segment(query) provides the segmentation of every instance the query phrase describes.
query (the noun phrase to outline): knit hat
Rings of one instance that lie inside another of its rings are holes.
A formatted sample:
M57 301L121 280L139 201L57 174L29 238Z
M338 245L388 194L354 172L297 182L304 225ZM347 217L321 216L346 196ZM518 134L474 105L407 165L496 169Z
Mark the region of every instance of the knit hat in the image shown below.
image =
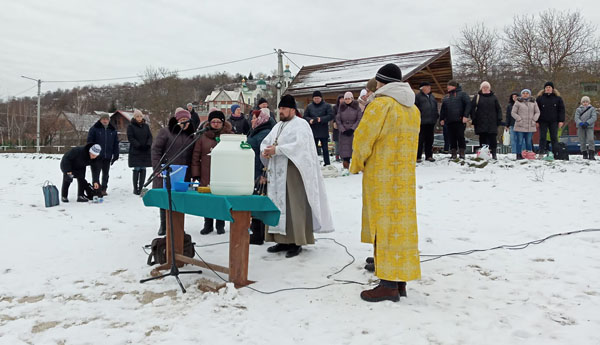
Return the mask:
M90 147L89 152L95 155L99 155L100 154L102 149L100 145L98 144L94 144L94 145Z
M527 89L523 89L521 92L521 95L524 95L522 94L526 92L530 94L528 95L531 95L531 90Z
M255 123L255 127L256 127L269 121L270 119L270 112L268 109L264 108L260 110L256 116L257 116L257 119Z
M208 120L209 122L214 119L219 119L223 122L225 122L225 117L224 113L218 110L216 110L209 113Z
M458 87L459 84L458 83L456 80L452 79L453 80L448 81L447 85L449 86Z
M110 115L107 113L103 113L100 115L100 119L105 118L106 118L110 119Z
M380 82L384 84L395 82L402 82L402 74L400 68L396 64L390 63L380 68L377 72L375 79Z
M296 109L296 102L293 96L289 95L284 95L281 99L278 105L279 109L280 107L284 107ZM314 94L313 92L313 97L315 97ZM314 92L319 92L317 91L316 91ZM320 91L319 94L320 96Z
M191 107L189 106L193 107L193 104L192 103L188 103L186 106L187 107Z
M237 109L241 107L237 104L235 104L231 106L231 113L234 114Z
M344 99L348 98L350 99L354 99L354 97L352 93L353 92L349 92L349 91L344 94Z
M136 117L134 116L139 115L143 117L143 113L140 110L136 109L135 109L133 113L133 117Z
M359 98L363 96L367 95L367 91L366 89L362 89L360 93Z
M257 105L260 105L264 103L268 103L268 101L264 98L260 98L258 101Z
M554 89L554 85L552 81L548 81L544 84L544 88L546 88L548 86L552 87L552 89Z
M318 91L314 91L312 95L313 99L315 97L321 97L322 99L322 96L321 92L317 90Z
M419 89L425 86L431 86L431 84L429 82L425 81L426 82L421 82L419 86Z
M586 102L590 103L591 102L589 97L587 96L583 96L581 99L580 103Z
M177 108L175 113L175 117L177 121L179 121L184 118L189 120L191 117L190 113L186 110L181 108Z
M371 78L367 83L366 85L366 89L369 91L374 92L376 91L376 82L375 78Z

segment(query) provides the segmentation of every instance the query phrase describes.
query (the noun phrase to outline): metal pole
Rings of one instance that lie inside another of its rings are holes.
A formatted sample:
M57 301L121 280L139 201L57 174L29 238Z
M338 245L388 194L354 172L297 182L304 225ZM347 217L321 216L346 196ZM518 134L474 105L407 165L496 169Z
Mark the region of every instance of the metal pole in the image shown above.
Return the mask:
M283 68L282 53L283 53L281 49L277 49L278 61L278 72L277 79L279 83L280 87L277 88L277 98L276 102L279 102L281 98L282 79L283 75Z
M40 153L40 103L41 85L41 81L42 80L38 79L38 83L37 104L37 124L36 145L36 153Z

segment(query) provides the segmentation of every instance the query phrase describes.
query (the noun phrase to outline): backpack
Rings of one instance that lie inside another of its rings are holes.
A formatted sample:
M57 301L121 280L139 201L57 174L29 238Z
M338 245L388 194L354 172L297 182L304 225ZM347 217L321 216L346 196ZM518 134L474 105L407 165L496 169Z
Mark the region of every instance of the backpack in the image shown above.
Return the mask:
M557 155L555 158L558 160L569 160L569 158L567 146L565 143L560 142L557 146Z
M50 207L59 205L59 193L57 187L47 180L43 185L42 189L43 189L44 200L45 202L45 207Z
M153 239L150 245L146 245L145 248L150 248L151 250L150 254L148 255L147 264L151 266L157 264L163 264L167 262L166 255L166 237L160 237ZM193 242L190 234L184 234L184 248L183 253L185 256L193 258L195 255L195 242Z

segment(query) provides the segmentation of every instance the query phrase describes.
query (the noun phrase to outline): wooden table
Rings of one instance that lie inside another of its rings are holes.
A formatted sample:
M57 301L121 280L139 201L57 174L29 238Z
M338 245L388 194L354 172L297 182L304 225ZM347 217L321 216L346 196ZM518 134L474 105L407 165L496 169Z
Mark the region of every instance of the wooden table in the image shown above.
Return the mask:
M171 239L175 243L175 259L178 267L189 264L228 274L229 280L237 287L245 286L254 282L247 279L248 271L249 245L249 229L252 216L259 218L266 224L274 226L278 223L280 212L268 197L262 196L215 196L211 194L203 194L195 192L172 192L173 204L173 239L170 234L170 221L169 212L167 211L166 233L167 263L159 266L152 271L151 275L159 275L161 270L171 269ZM185 214L189 214L230 221L229 263L228 267L212 264L183 255L184 239L184 223ZM166 189L152 189L145 194L143 199L145 206L155 206L166 209L168 205Z

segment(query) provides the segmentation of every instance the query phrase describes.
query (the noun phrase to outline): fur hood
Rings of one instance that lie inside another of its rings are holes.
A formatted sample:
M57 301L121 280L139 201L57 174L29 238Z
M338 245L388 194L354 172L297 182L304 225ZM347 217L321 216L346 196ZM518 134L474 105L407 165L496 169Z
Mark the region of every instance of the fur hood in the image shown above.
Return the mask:
M356 110L360 109L359 108L358 102L355 100L353 100L349 105L344 102L339 106L338 111L343 111L347 109L348 107L352 108Z
M211 130L204 132L203 135L212 140L213 140L218 136L222 134L234 134L232 125L229 121L225 121L222 129L218 131L215 130L211 128ZM208 122L202 127L205 128L210 126L210 122Z
M553 94L559 97L561 96L560 92L556 89L553 89ZM538 92L537 97L539 97L543 95L545 91L544 89L543 89Z
M399 103L405 106L410 107L414 105L415 99L415 94L409 84L405 82L394 82L386 84L374 92L375 97L387 96L393 98Z
M522 97L518 97L517 100L519 102L533 102L531 103L535 102L535 98L533 97L524 98Z
M170 132L176 135L177 134L181 131L181 126L178 125L178 121L175 117L171 117L171 118L168 123L168 127ZM190 124L184 132L184 134L189 135L187 136L192 135L194 134L194 130L193 126L190 121Z

